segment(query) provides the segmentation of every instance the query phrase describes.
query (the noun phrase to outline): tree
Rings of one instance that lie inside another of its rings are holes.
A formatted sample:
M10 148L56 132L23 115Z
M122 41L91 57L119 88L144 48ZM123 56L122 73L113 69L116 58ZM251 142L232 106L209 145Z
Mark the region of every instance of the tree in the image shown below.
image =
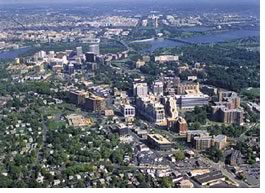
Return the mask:
M201 124L198 122L196 122L192 124L192 128L195 130L199 130L201 128Z
M206 152L210 159L211 159L215 162L219 162L223 157L223 155L222 151L218 149L214 146L213 146L209 148L208 149Z
M139 182L141 182L145 181L145 176L141 173L139 173L136 177Z
M121 164L123 160L124 154L124 152L122 150L118 149L114 151L111 156L111 160L113 163L117 163Z
M172 179L169 177L163 177L161 180L161 187L166 188L172 188L174 185Z
M12 182L12 180L8 177L1 174L0 175L0 188L7 188L11 186Z
M182 150L178 150L175 154L176 161L177 160L184 160L185 158L184 152Z

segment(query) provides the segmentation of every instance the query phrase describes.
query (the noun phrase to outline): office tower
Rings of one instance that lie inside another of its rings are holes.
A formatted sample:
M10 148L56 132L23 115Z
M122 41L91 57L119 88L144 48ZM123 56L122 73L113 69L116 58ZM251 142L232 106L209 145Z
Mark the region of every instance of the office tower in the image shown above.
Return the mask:
M212 145L216 147L216 148L220 150L224 149L227 143L227 136L223 135L218 135L214 137L213 140Z
M159 24L159 18L158 17L154 17L154 27L157 28L158 28Z
M134 96L140 97L144 97L147 96L148 92L148 88L147 83L134 83L133 86L133 90Z
M153 91L154 95L163 95L163 82L159 81L155 81L152 86Z
M100 55L100 49L99 44L92 44L90 45L89 46L89 52L91 52L95 54L96 56Z
M167 96L162 98L161 99L162 104L165 106L165 112L168 118L169 117L171 119L176 119L178 117L178 113L177 104L175 97L171 96Z
M227 103L226 107L230 109L235 109L240 107L240 98L236 92L230 91L220 91L218 92L219 102L227 102Z
M84 107L87 111L98 112L104 111L106 108L106 102L105 98L97 96L91 93L87 93L89 94L85 97L85 102Z
M123 115L126 121L126 122L130 122L134 121L135 113L135 108L133 106L129 105L122 105L121 108L121 112Z
M137 111L138 111L140 115L144 116L147 120L156 124L166 124L165 114L164 105L163 105L157 100L156 100L155 96L149 96L151 95L144 97L140 97L136 99L136 103Z
M122 105L121 108L122 113L125 118L134 117L135 117L135 108L133 106L129 105Z
M239 124L243 123L243 115L244 113L242 109L238 108L234 109L230 109L223 105L214 105L216 106L212 106L212 117L211 117L213 121L224 122L222 123L231 124L236 124L241 125Z
M198 83L192 82L186 82L178 84L177 85L177 89L176 87L177 94L181 95L186 94L187 94L187 91L194 91L194 93L198 93L200 92L199 87L199 83L197 82Z
M194 146L196 150L204 150L210 148L212 143L212 137L210 136L205 136L201 137L194 137L193 146Z
M182 117L178 117L177 121L176 122L176 128L175 126L176 131L180 134L186 134L188 130L188 126L186 120Z
M96 62L96 58L95 54L91 52L88 52L85 54L86 62L92 62L92 63Z
M53 51L49 51L49 58L54 58L55 56L55 52Z
M69 64L68 68L68 72L69 74L73 74L74 72L74 64L70 63L72 64Z
M193 142L194 137L204 137L209 136L209 133L205 130L190 130L186 132L187 141L188 143Z
M83 53L82 48L83 47L77 47L76 49L77 55L78 57L82 56Z

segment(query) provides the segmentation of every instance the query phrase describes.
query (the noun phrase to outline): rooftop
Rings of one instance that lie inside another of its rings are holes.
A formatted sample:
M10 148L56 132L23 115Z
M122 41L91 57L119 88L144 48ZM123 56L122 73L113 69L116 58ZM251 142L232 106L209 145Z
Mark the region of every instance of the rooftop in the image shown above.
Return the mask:
M222 141L226 140L227 137L224 135L218 135L214 137L214 140L219 142Z
M205 130L189 130L188 129L187 134L207 134L209 133Z
M159 134L149 134L148 136L158 143L161 144L171 144L171 142L167 139L161 135Z
M212 181L217 180L224 178L224 177L221 171L214 171L212 172L200 175L194 177L195 180L201 184L204 184Z

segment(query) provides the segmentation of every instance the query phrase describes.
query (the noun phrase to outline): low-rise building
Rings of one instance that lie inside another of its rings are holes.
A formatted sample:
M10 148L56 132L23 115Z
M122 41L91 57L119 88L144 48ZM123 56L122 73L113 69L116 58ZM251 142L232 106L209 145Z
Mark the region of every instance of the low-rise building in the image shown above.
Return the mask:
M179 56L169 55L162 55L160 56L155 56L155 62L163 63L168 62L177 62L179 60Z
M179 187L182 188L193 188L194 187L193 183L189 180L185 179L186 180L181 180L179 183Z
M151 146L156 149L161 150L168 150L172 148L172 143L161 135L159 134L148 134L147 137L147 141L150 145Z
M201 175L198 175L194 177L194 180L200 184L200 185L205 186L205 185L220 181L224 181L225 180L225 176L223 175L221 171L215 171Z
M208 105L209 97L208 95L201 94L197 95L197 94L195 95L177 95L177 104L180 109L185 110L191 110L195 108L195 106L201 107L205 105Z
M88 118L85 118L81 115L72 114L67 116L66 117L67 121L68 119L68 123L70 126L79 127L87 126L92 124L92 120Z

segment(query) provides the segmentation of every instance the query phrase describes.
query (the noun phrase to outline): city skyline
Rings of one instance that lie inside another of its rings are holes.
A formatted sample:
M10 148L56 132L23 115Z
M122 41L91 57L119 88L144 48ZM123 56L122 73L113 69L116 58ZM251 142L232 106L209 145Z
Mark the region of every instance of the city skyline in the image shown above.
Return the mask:
M73 4L80 3L109 3L116 2L129 3L127 4L134 3L180 3L190 4L195 3L200 3L223 4L227 4L225 3L232 4L240 3L249 4L258 4L261 2L258 0L236 0L232 1L226 0L215 0L214 2L211 0L189 0L181 1L183 0L167 1L169 2L162 0L149 0L142 2L144 1L139 0L131 1L132 2L125 0L99 0L101 1L95 0L56 0L58 1L50 0L9 0L8 2L5 0L0 0L0 4L46 4L50 4L69 3Z

